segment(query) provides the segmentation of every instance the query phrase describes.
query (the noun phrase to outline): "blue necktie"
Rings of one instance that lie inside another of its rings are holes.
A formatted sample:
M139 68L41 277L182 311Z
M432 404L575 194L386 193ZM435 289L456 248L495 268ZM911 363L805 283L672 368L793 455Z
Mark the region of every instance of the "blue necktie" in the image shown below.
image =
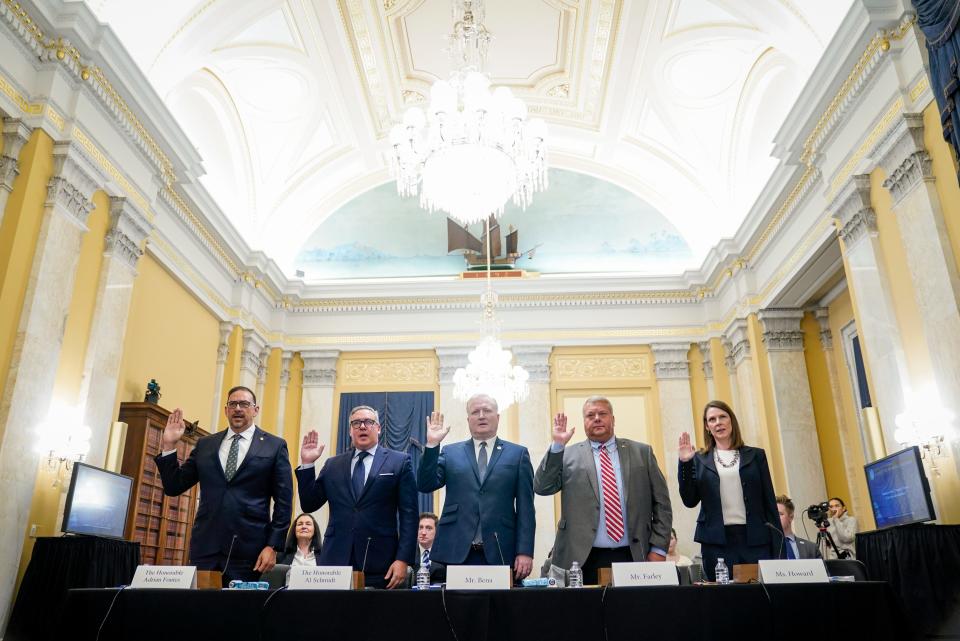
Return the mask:
M360 451L358 455L357 461L354 468L352 476L352 485L355 499L359 500L361 494L365 483L364 458L370 455L365 451Z
M428 549L424 549L422 555L421 562L421 566L425 566L429 568L430 564L430 552Z
M788 538L786 548L787 546L787 559L795 559L797 558L794 552L794 548L793 547L795 543L793 539Z

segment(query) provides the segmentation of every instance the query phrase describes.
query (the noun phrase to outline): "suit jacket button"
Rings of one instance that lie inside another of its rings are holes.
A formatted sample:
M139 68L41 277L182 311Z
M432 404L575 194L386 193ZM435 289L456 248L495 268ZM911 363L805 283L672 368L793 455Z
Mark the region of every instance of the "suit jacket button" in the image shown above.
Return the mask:
M639 539L637 538L633 538L632 541L634 543L638 543L639 541Z

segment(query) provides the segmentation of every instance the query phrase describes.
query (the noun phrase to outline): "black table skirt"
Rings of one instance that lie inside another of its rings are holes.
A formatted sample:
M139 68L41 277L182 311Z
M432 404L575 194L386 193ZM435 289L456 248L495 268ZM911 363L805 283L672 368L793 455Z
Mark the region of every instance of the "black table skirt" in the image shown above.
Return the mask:
M823 632L817 622L829 621L832 638L903 639L906 634L897 600L885 582L765 586L760 585L698 586L592 589L533 589L496 592L384 591L338 592L279 591L275 592L148 590L71 590L63 615L63 626L73 640L93 640L115 597L101 640L176 641L222 639L330 640L452 640L451 626L459 641L487 639L574 639L581 641L644 639L811 639Z

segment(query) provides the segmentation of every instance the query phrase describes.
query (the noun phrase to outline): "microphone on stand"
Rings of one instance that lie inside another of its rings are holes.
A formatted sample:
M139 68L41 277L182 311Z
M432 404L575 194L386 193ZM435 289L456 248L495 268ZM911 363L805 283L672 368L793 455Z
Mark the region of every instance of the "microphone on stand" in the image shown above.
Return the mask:
M764 525L772 530L779 535L780 539L780 543L778 552L777 559L782 559L783 548L785 540L785 536L783 532L770 523L765 521Z
M499 556L501 561L501 565L507 565L504 559L499 541L498 533L495 530L493 533L497 546Z
M369 550L370 544L373 536L368 536L363 559L360 571L365 578L365 567Z
M233 534L227 556L223 567L222 574L223 578L227 576L227 572L234 547L235 543L238 538L236 534Z

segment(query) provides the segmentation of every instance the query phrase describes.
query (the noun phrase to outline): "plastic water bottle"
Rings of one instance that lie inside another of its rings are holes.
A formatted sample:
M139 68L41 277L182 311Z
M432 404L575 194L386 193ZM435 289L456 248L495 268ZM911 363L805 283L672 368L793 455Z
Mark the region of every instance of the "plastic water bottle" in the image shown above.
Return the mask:
M578 562L574 561L569 570L568 587L575 588L583 588L583 577L582 570L579 565Z
M727 566L723 558L719 558L715 570L716 584L727 584L730 582L728 570Z
M416 574L416 586L418 590L428 590L431 582L429 566L425 565L421 565Z

